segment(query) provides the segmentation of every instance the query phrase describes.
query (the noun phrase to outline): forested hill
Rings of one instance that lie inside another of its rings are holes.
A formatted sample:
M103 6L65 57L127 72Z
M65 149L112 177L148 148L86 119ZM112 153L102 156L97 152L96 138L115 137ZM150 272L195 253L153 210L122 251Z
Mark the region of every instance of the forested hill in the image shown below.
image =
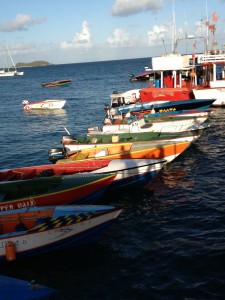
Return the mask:
M17 63L16 66L17 68L22 67L32 67L41 66L45 66L50 65L50 63L46 61L34 61L30 63Z

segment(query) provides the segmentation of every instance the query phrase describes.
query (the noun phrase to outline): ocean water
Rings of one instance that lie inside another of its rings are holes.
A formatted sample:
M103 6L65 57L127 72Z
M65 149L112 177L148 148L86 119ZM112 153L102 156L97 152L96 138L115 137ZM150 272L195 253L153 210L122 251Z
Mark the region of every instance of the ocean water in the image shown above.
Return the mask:
M144 299L224 299L225 289L225 138L225 109L216 109L215 113L210 119L210 126L194 144L175 160L164 167L157 178L150 184L142 188L115 193L103 199L103 203L124 206L124 211L101 239L92 244L77 248L66 249L59 252L53 252L8 263L0 262L0 274L27 280L33 279L42 284L58 289L57 299L89 299L108 300L121 299L125 300ZM110 94L114 91L124 91L148 85L145 82L129 82L130 73L143 73L145 65L149 65L150 59L139 59L49 66L24 69L24 76L12 78L0 78L1 100L0 118L1 122L0 138L1 144L0 169L7 168L48 163L48 150L53 147L60 147L60 140L66 128L75 136L85 134L88 127L101 125L104 115L103 105L110 102ZM56 112L24 112L21 101L25 99L32 101L51 98L66 98L67 103L64 109ZM43 88L39 83L60 79L72 79L72 85L55 88Z

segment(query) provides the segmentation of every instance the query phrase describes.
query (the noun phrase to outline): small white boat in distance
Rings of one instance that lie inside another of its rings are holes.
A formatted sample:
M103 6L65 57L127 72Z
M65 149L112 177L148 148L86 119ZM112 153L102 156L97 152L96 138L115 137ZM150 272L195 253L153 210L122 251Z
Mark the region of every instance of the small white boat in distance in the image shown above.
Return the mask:
M22 103L24 106L24 110L29 110L36 109L40 110L45 109L59 109L63 108L66 102L66 100L62 99L50 99L46 100L42 100L35 102L30 102L27 100L23 100Z
M11 62L13 66L14 67L9 67L9 65L4 68L0 70L0 77L6 77L19 76L24 75L24 72L22 71L17 71L15 64L8 48L5 42L5 47L6 59L7 63L8 63L10 59L11 61Z
M1 71L0 69L0 77L4 77L19 76L24 75L24 72L21 72L20 70L20 72L15 69L15 70L6 69L2 69Z

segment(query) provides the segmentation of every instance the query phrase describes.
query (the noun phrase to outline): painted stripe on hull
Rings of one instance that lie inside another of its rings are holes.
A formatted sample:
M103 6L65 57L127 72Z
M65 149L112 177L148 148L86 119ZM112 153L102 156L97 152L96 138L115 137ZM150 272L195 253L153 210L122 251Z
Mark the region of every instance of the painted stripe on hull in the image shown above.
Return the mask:
M0 211L8 210L11 209L15 209L23 207L35 206L36 205L40 206L53 205L59 205L74 202L80 200L84 201L85 197L87 197L93 194L93 198L96 192L99 191L108 186L112 183L114 179L116 174L109 174L109 175L100 179L94 180L91 182L78 187L72 187L74 188L68 187L66 190L66 186L65 188L56 192L54 191L35 196L25 197L15 200L4 201L0 203Z

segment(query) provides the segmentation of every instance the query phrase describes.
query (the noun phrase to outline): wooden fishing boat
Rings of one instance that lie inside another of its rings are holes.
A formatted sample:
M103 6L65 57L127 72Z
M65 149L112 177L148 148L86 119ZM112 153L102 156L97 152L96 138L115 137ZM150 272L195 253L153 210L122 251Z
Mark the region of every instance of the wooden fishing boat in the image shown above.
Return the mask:
M103 194L105 190L113 181L116 175L115 173L101 174L93 174L89 172L79 173L75 174L73 170L77 169L69 166L64 168L52 168L49 166L46 168L31 167L27 168L19 168L0 171L0 211L24 207L33 206L56 205L72 203L90 203L94 202Z
M165 160L170 161L170 157L174 158L174 155L177 155L183 152L186 148L190 146L191 142L190 141L180 142L175 142L169 141L167 142L143 142L129 143L119 147L117 145L111 144L103 146L101 145L97 145L93 148L82 149L78 151L69 153L62 150L62 159L59 159L59 156L55 157L53 152L53 156L50 148L49 152L49 160L53 162L62 163L75 161L79 161L105 159L113 160L116 159L160 159L164 158Z
M209 117L213 115L214 113L214 109L200 109L196 110L185 110L162 113L147 114L143 113L133 114L140 118L140 115L144 117L144 118L148 118L152 119L154 118L166 120L171 119L171 120L184 119L194 118L203 117Z
M106 196L113 190L119 189L136 188L144 187L146 184L150 184L151 182L157 175L168 161L175 159L176 155L172 156L173 155L159 159L129 159L131 158L125 159L114 159L110 160L110 162L108 166L102 168L101 173L108 172L112 172L110 171L116 172L116 176L114 180L104 194ZM99 173L100 169L92 172L93 173Z
M12 261L18 258L61 249L80 245L92 242L101 236L107 228L121 213L122 209L116 208L112 206L100 206L94 205L90 206L64 205L58 206L32 207L1 212L0 217L1 232L0 237L0 259L5 260Z
M152 120L152 121L161 119L165 120L169 120L186 119L200 117L209 117L214 114L214 110L212 109L200 109L196 110L186 110L174 111L153 113L152 111L149 113L144 111L132 112L125 114L121 114L118 112L119 114L110 114L110 109L104 118L103 123L105 125L111 125L117 123L118 125L121 121L125 120L130 121L134 120L138 118L139 119L143 117Z
M127 133L150 132L184 132L198 129L202 123L203 123L209 118L207 117L186 118L168 120L160 119L155 118L153 119L147 117L145 118L142 117L141 119L133 121L127 120L123 120L117 123L115 122L111 125L104 125L101 127L94 127L88 128L88 132L90 135L95 134L106 134L110 133L112 134Z
M131 82L136 81L149 81L151 77L154 77L155 73L151 71L147 71L143 73L141 73L135 76L136 75L132 74L130 76L130 80Z
M101 145L96 144L92 145L84 144L78 144L81 146L77 147L74 147L74 148L70 154L70 149L66 147L60 148L52 148L50 149L48 154L49 156L49 160L54 163L58 160L66 157L72 153L76 152L80 150L88 149L89 152L91 148L99 149L99 151L100 153L102 149L106 149L107 146L107 149L108 153L112 154L119 153L126 151L129 151L132 145L132 143L130 142L126 142L122 143L115 143L99 144ZM98 156L97 154L96 157Z
M147 111L151 113L161 113L177 111L186 110L202 110L209 109L212 105L216 99L196 99L192 100L176 101L168 101L164 103L156 103L152 104L151 102L146 102L144 103L140 102L133 104L129 105L121 106L117 108L111 108L108 114L110 115L121 114L125 114L135 112L142 112Z
M55 289L45 286L40 284L34 280L28 281L2 275L0 275L1 300L15 300L21 298L19 299L28 300L35 300L48 299L51 297L56 296L57 292Z
M75 152L84 149L90 148L94 148L100 146L106 146L106 147L112 144L112 142L108 143L97 143L96 139L94 137L91 141L91 139L83 139L83 143L79 138L80 142L78 142L76 138L70 135L69 135L62 136L61 141L62 145L63 143L63 148L55 148L55 153L59 152L59 156L63 155L62 154L62 150L64 153ZM173 139L172 135L171 138L167 139L156 140L142 141L142 143L145 143L151 146L152 144L162 142L185 142L183 141L193 142L200 137L200 134L195 133L197 134L195 135L194 135L175 137ZM131 143L127 141L121 143L119 142L113 142L113 144L122 145L122 144ZM113 137L111 138L116 140L120 138L116 135L112 136ZM139 141L132 141L132 144L139 143Z
M113 181L104 192L104 195L109 191L120 188L128 187L132 187L142 186L147 183L149 184L151 180L155 177L165 164L175 158L178 154L179 153L160 159L123 159L116 159L118 158L104 159L109 162L100 169L97 169L89 172L94 173L108 174L114 172L116 176ZM89 159L77 160L77 161L72 158L62 159L62 158L56 161L56 165L63 166L67 165L67 164L71 165L75 164L77 166L82 165L85 161L96 162L100 159Z
M66 103L66 100L62 99L49 99L45 100L41 100L34 102L30 102L27 100L23 100L22 103L24 106L24 110L31 110L35 109L36 110L55 109L59 109L63 108Z
M41 83L42 86L45 87L54 87L65 86L71 83L73 81L71 80L57 80L59 81L54 81Z
M109 154L112 147L112 145L104 146L98 146L94 148L84 149L72 154L64 156L65 158L54 160L57 164L64 164L81 161L80 162L92 160L107 159L110 161L108 165L92 172L93 173L115 172L116 176L113 182L109 187L105 193L109 192L113 189L122 188L129 186L133 187L139 185L143 185L150 182L158 173L166 163L170 162L183 152L190 146L191 142L170 142L164 143L157 143L145 142L133 143L130 151L122 151L117 153ZM52 157L50 156L50 161L53 161Z
M148 141L159 141L178 140L183 141L192 139L192 137L198 137L202 133L204 129L208 128L211 125L204 123L196 130L189 131L183 132L149 132L127 133L120 133L112 134L106 133L102 134L101 132L95 133L89 133L85 136L77 137L69 135L63 136L62 141L63 144L71 145L75 145L78 147L83 144L90 145L91 143L93 148L98 144L105 144L118 142L119 143L129 142Z

